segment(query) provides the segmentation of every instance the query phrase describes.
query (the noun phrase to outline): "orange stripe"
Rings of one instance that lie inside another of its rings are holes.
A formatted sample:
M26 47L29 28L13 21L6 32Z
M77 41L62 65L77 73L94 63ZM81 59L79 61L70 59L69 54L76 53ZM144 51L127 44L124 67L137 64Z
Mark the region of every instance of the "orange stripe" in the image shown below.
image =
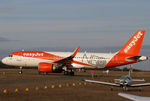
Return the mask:
M49 60L53 61L57 61L61 59L62 59L64 58L53 54L52 54L40 51L21 51L17 52L11 53L11 55L21 56L35 58ZM77 61L72 61L72 63L73 63L85 66L95 67L97 66L92 65Z

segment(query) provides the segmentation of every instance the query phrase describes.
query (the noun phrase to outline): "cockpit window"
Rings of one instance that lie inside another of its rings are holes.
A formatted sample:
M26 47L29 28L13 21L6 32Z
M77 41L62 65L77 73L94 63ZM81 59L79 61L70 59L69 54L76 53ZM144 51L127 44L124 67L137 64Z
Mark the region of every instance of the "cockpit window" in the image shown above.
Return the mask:
M9 55L9 57L13 57L13 55Z
M121 78L119 79L124 80L125 78L125 76L121 76Z
M131 80L131 77L127 76L123 76L119 79L124 80Z
M131 78L127 76L126 78L127 80L131 80Z

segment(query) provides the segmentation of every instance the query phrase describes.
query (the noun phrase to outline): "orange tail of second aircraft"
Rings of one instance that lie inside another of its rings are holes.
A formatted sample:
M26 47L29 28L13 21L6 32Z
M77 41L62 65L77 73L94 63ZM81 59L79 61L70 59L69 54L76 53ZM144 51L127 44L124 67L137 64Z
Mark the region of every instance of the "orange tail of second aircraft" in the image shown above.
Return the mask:
M120 51L116 53L112 59L107 63L106 68L108 67L112 67L119 66L123 65L137 62L138 60L141 56L139 56L140 51L142 44L144 36L146 31L144 30L138 30L132 37L124 46Z

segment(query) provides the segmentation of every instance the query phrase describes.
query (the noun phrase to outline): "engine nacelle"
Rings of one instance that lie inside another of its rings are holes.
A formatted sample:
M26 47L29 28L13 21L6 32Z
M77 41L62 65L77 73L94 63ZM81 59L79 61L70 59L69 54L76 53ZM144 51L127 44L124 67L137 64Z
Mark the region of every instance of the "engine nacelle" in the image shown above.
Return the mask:
M54 65L55 64L48 63L42 62L44 63L39 63L38 69L40 74L40 72L53 73L61 73L62 71L63 70L56 69Z

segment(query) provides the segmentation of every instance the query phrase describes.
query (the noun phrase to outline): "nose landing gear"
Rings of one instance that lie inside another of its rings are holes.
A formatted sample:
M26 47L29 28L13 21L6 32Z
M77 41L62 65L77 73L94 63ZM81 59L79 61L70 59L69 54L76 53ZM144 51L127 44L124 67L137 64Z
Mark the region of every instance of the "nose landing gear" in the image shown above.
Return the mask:
M22 74L23 73L22 68L21 66L20 69L19 74Z

